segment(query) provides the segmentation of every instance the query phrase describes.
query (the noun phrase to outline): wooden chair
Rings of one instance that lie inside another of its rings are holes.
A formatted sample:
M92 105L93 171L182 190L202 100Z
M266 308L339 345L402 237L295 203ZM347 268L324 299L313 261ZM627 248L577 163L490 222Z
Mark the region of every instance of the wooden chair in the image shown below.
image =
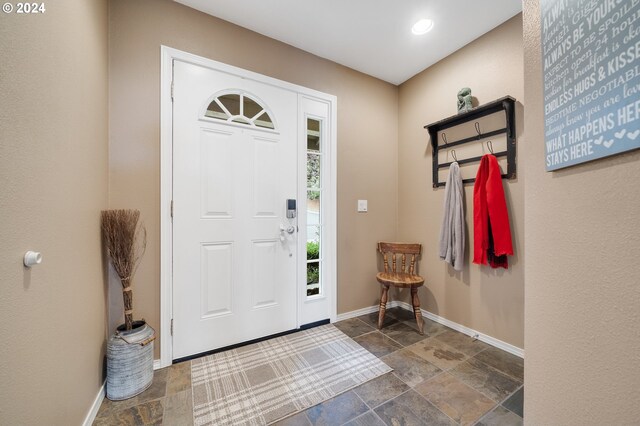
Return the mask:
M390 286L401 288L410 288L414 313L420 334L423 335L423 322L420 309L420 302L417 294L418 288L424 284L424 279L415 273L415 265L417 256L421 253L421 244L398 243L378 242L378 251L383 254L384 266L384 272L379 272L376 278L382 285L378 324L378 328L381 330L386 310L386 305L388 298L388 291ZM397 272L397 256L400 255L401 261L401 269ZM406 261L407 255L411 255L408 271L406 271ZM389 254L391 255L392 265L390 271L389 264Z

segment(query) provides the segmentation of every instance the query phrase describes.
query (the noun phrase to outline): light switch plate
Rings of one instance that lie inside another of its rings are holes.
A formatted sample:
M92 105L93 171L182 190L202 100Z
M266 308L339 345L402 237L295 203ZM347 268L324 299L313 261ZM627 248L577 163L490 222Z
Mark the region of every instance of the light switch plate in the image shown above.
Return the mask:
M366 200L358 200L357 206L358 210L358 212L367 212L368 210L368 201Z

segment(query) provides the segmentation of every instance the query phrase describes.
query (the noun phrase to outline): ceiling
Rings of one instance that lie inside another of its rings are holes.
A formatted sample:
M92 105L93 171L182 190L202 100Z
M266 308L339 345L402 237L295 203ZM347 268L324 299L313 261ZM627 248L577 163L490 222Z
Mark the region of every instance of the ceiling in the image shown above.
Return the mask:
M522 9L521 0L322 0L174 0L180 3L359 71L396 85L403 82L519 13ZM420 17L434 20L434 28L428 33L419 37L411 33L411 27Z

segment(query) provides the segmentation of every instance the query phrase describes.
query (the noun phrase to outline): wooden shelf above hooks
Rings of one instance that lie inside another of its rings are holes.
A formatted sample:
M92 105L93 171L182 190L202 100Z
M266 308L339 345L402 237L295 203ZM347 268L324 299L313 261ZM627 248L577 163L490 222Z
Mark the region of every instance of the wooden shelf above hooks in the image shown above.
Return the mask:
M439 182L438 170L449 167L451 163L438 164L438 150L446 147L446 149L505 133L507 140L507 150L493 154L497 157L507 156L507 173L502 175L503 178L512 179L516 178L516 138L515 115L515 99L509 95L483 105L464 113L457 114L423 127L428 130L431 139L433 162L433 188L445 186L445 182ZM505 127L485 133L479 133L479 126L476 126L476 135L439 145L438 132L505 110ZM480 161L482 156L458 160L459 165ZM475 179L463 179L463 183L474 183Z

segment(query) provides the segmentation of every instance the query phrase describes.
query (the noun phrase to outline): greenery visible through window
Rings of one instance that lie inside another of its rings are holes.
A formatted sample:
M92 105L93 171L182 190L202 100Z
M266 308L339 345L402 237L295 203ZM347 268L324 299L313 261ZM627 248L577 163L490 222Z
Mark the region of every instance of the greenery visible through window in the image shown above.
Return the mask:
M319 259L319 242L315 241L311 241L307 242L307 260Z
M319 262L311 262L307 264L307 285L311 284L315 284L319 283ZM307 244L307 261L312 260L319 259L320 255L320 249L319 242L315 241L308 241ZM313 295L319 293L319 288L307 288L307 295Z
M320 188L320 156L313 154L307 154L307 188ZM310 191L314 194L309 194L311 199L317 199L320 195L319 191Z

